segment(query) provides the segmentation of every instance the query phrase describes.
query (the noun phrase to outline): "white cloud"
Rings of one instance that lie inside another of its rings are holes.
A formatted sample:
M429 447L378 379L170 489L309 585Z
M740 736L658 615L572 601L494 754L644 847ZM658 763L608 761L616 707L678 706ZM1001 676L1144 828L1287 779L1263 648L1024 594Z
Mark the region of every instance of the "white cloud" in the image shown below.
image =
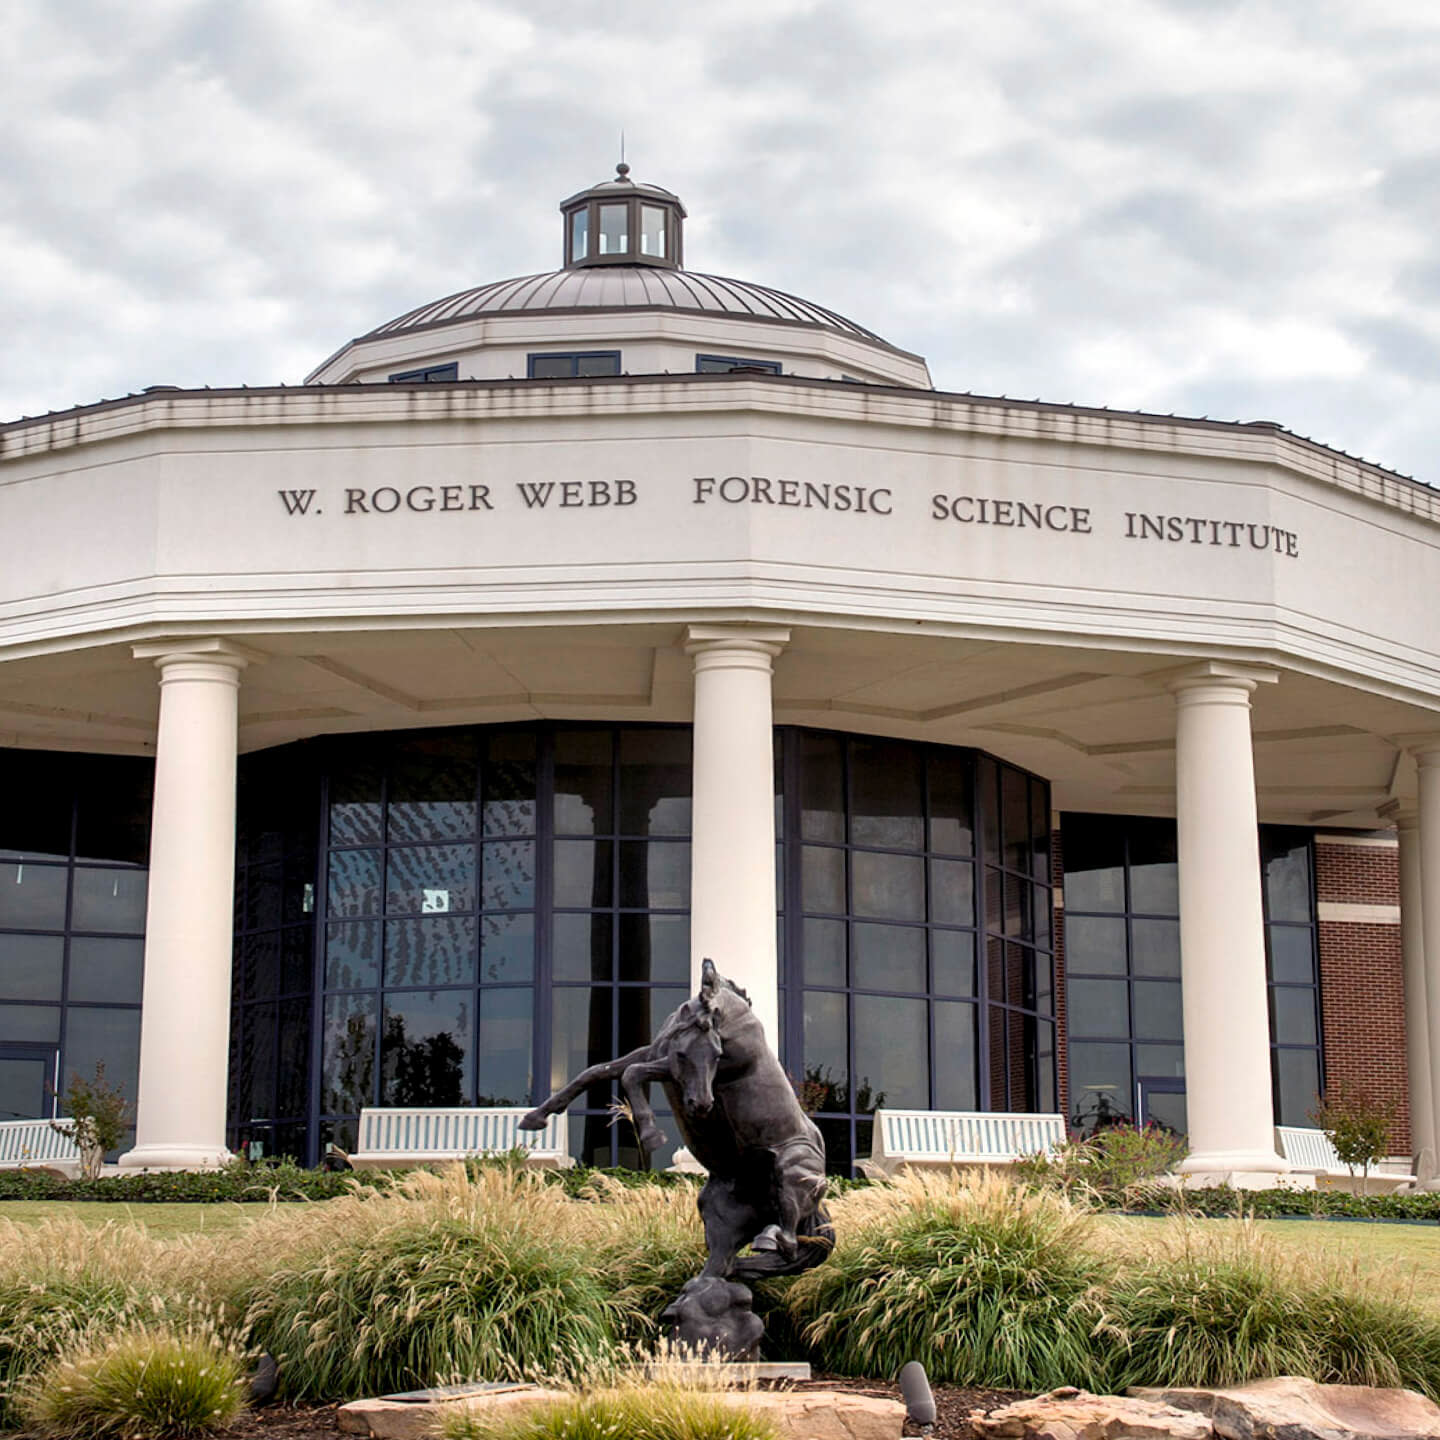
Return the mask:
M11 0L0 36L0 81L7 103L7 159L0 171L0 415L10 417L165 383L293 383L344 339L444 292L559 263L558 199L608 174L623 127L636 175L677 189L689 205L688 263L803 293L928 356L941 387L1270 419L1440 481L1440 151L1440 16L1407 0L1378 0L1360 10L1333 0L1136 0L867 5L858 0L749 0L661 12L636 0L586 7L550 0L437 0L420 8L365 0L158 0L140 10L104 0Z

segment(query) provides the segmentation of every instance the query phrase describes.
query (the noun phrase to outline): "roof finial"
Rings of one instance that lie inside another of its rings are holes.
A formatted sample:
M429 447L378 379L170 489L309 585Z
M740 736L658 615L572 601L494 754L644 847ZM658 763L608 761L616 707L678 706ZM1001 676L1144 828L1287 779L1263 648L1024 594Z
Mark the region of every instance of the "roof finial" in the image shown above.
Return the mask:
M623 128L620 132L620 160L616 167L617 175L620 180L625 180L628 176L630 168L625 159L625 134Z

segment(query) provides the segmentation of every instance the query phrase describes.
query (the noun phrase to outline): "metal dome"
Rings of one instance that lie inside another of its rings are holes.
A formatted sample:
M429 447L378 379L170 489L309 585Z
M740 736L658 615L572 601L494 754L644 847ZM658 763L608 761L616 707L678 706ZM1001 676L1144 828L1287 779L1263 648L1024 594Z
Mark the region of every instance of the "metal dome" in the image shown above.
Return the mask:
M506 314L638 310L668 310L766 320L829 330L892 350L897 349L872 332L836 313L790 294L748 282L686 271L631 265L614 265L602 268L574 268L494 282L433 301L387 322L361 337L364 341L463 321L476 317Z

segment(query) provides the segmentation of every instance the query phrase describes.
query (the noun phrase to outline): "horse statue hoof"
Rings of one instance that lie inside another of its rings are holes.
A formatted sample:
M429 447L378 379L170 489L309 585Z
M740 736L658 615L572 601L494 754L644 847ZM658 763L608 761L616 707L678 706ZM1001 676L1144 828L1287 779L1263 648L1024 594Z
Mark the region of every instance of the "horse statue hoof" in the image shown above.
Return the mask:
M751 1250L757 1252L777 1252L781 1249L780 1236L780 1226L772 1224L763 1228L751 1241Z
M548 1122L548 1116L539 1109L534 1109L521 1118L517 1125L519 1129L527 1131L536 1131L543 1130Z

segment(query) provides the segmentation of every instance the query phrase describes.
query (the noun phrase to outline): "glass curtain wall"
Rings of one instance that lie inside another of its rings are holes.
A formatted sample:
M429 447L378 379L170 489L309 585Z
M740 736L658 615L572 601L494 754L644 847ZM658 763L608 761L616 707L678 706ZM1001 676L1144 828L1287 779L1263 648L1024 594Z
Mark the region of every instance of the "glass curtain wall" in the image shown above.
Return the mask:
M842 1172L870 1152L875 1108L1031 1110L1054 1104L1053 958L1050 945L1049 806L1044 784L974 752L818 732L785 733L784 968L786 1059L825 1137L830 1166Z
M1069 814L1063 816L1064 908L1071 1123L1084 1132L1122 1121L1157 1121L1181 1132L1186 1128L1176 832L1173 820ZM1312 840L1308 831L1262 825L1260 842L1271 1021L1272 1073L1277 1124L1306 1125L1322 1082Z
M0 1120L51 1115L57 1087L62 1096L72 1076L92 1078L99 1063L133 1106L136 1097L153 762L143 759L0 750L0 1017Z

